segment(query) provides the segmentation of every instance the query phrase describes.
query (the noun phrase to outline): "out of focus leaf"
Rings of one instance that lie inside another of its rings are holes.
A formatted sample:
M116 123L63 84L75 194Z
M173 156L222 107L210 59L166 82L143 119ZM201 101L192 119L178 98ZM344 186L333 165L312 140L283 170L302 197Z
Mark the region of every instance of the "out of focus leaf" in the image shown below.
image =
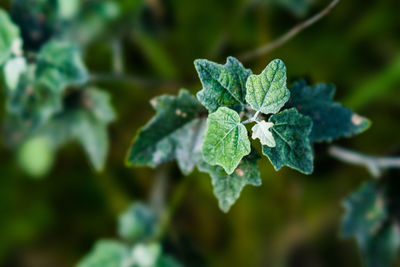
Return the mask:
M0 9L0 67L14 54L20 55L21 51L22 41L20 38L20 31L18 27L13 23L5 10Z
M185 90L181 90L177 97L167 95L158 97L151 101L156 110L157 114L147 125L140 130L131 147L128 153L126 161L128 165L139 165L156 166L162 163L176 159L182 172L186 174L192 171L197 161L197 157L201 149L201 145L205 129L205 119L201 118L205 110L195 97Z
M369 120L353 112L349 109L332 100L335 92L335 88L333 85L325 84L318 84L314 86L310 86L304 80L296 82L290 89L291 95L291 99L287 102L286 107L295 107L299 112L312 118L313 122L313 126L310 138L312 142L330 141L344 137L349 137L360 133L368 129L371 124Z
M239 114L235 111L226 107L220 107L217 111L209 115L207 122L207 131L204 140L202 149L204 160L209 164L213 166L218 165L222 166L227 173L232 174L233 173L243 157L249 154L251 150L246 127L240 123L240 119Z
M55 41L51 41L45 45L41 49L37 59L37 64L36 75L38 80L43 84L55 90L62 91L68 85L80 85L85 83L88 79L88 73L79 52L79 48L75 45L67 43Z
M126 240L133 241L148 239L154 236L158 229L157 216L150 207L142 203L134 203L123 213L119 216L118 223L118 232L121 237Z
M263 154L269 158L276 170L278 170L285 165L309 175L313 170L313 154L311 144L309 137L312 127L312 121L309 117L299 114L296 109L292 108L293 109L288 109L270 117L269 121L275 124L271 129L273 135L276 143L276 147L263 146Z
M54 151L50 141L45 137L36 137L26 141L22 145L18 150L17 158L19 164L24 171L32 177L36 178L40 178L44 175L49 171L53 164L54 158Z
M8 90L12 91L16 89L18 85L20 77L23 73L27 71L28 66L27 65L26 59L23 57L17 57L7 61L5 65L3 70L5 83Z
M200 159L197 165L200 171L209 173L212 179L212 183L214 190L214 194L218 200L220 209L225 212L228 212L230 208L236 201L239 197L242 190L246 185L261 186L261 181L260 174L258 170L257 162L260 157L257 152L253 151L251 154L243 158L238 166L232 174L228 175L221 166L212 166L210 165L202 159Z
M129 251L128 247L121 243L117 241L111 240L99 240L95 245L92 251L80 261L77 265L77 267L114 267L131 266L129 265L124 265L126 261L129 256Z

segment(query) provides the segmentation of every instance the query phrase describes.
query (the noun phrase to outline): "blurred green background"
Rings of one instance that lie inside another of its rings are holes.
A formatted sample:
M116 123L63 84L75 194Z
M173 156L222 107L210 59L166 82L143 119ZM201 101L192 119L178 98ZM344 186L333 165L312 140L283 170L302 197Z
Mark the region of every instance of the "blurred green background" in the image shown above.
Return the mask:
M119 118L110 128L110 149L106 170L99 174L91 169L81 148L75 144L68 145L58 152L52 171L41 180L30 179L18 166L14 153L6 148L3 139L0 148L0 266L71 266L87 253L98 238L116 237L116 217L134 200L148 200L158 170L147 168L125 168L124 158L135 132L155 114L149 103L150 98L162 94L176 94L182 86L194 93L202 88L192 63L195 58L206 58L223 64L227 55L236 56L273 40L301 21L324 8L330 1L310 0L148 0L135 6L136 1L114 1L123 12L118 18L100 25L99 36L90 42L81 40L86 64L91 72L102 78L94 83L109 91ZM315 149L315 171L313 175L307 176L286 168L276 173L265 157L259 164L263 181L262 187L246 187L238 201L227 215L219 210L208 176L197 172L184 178L173 163L160 171L168 170L170 195L184 179L189 179L164 243L165 250L189 266L362 266L354 240L340 240L338 233L343 209L340 202L366 180L371 179L369 173L363 168L343 164L329 157L326 152L327 145L318 145ZM343 1L326 17L284 45L264 56L246 63L257 74L274 58L281 58L286 64L290 82L303 76L312 82L331 82L337 86L337 99L373 121L373 126L364 134L338 143L346 147L368 153L384 155L400 155L400 147L400 2L396 0L374 1ZM103 74L111 73L112 59L110 45L114 39L123 44L124 73L118 80ZM0 7L10 9L10 1L0 0ZM386 175L400 178L400 172L392 171ZM0 103L4 104L4 93L1 93ZM0 112L0 118L4 117L4 106Z

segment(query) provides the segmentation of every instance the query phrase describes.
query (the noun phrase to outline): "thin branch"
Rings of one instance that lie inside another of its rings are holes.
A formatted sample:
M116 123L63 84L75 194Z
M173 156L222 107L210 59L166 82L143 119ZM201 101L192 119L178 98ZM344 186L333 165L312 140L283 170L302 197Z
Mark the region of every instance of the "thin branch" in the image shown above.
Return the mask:
M305 29L309 27L318 21L326 15L338 4L340 0L333 0L327 7L318 13L307 20L298 24L291 29L283 35L277 39L270 43L264 45L254 50L249 51L243 54L238 57L243 62L251 60L251 59L259 57L279 47L291 39Z
M396 168L400 168L400 157L381 157L366 155L353 151L343 148L336 146L331 146L328 151L329 154L340 161L361 166L365 166L373 177L377 178L381 177L383 170L387 169Z

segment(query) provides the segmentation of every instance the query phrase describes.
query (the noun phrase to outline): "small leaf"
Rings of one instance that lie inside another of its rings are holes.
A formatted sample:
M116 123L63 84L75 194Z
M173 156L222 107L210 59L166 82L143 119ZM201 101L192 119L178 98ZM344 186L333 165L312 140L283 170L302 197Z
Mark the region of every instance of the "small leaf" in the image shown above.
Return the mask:
M127 165L144 165L153 167L166 162L176 159L181 170L185 174L191 173L196 163L201 150L201 146L205 130L205 121L203 114L207 114L205 110L195 97L185 90L181 90L177 97L165 95L155 98L152 102L157 112L155 117L145 126L140 130L129 151L126 159Z
M15 58L8 60L5 65L3 70L4 74L5 82L6 86L9 91L12 91L16 89L19 83L19 80L22 74L26 72L28 68L25 57L15 57Z
M247 92L246 99L253 109L261 112L265 114L275 114L281 109L288 100L290 96L290 92L286 87L286 68L282 60L276 59L269 63L260 75L251 75L248 79L246 83Z
M211 112L215 111L220 107L229 107L239 112L242 111L246 96L246 87L245 87L247 78L251 75L251 71L244 68L242 64L234 57L228 57L225 65L221 65L207 60L201 59L195 61L195 66L204 89L197 93L197 97L202 104Z
M240 119L239 114L235 111L225 107L220 107L217 111L209 115L207 122L207 130L202 149L203 155L206 162L213 166L218 164L223 167L228 174L232 174L240 162L243 156L245 156L249 154L251 150L250 146L250 142L247 135L247 131L244 125L240 123Z
M130 241L134 241L152 238L156 234L158 227L156 214L147 205L140 203L134 203L123 213L119 216L118 225L118 232L120 236L126 240Z
M265 145L269 147L275 147L276 145L275 140L271 132L270 133L270 129L274 124L270 122L262 121L258 121L252 128L252 138L255 139L259 138L262 145Z
M96 267L100 266L105 267L119 267L124 265L129 256L129 252L128 247L121 243L117 241L109 240L99 240L95 245L91 252L82 259L77 265L77 267Z
M158 260L161 256L162 254L162 250L160 244L156 243L153 243L145 244L140 243L135 245L132 249L130 257L130 264L127 264L127 266L142 267L155 267Z
M49 171L53 164L54 160L54 151L50 141L45 137L40 136L38 137L32 138L23 143L19 149L17 154L18 162L21 168L29 175L34 178L39 179L41 178Z
M0 67L13 55L20 55L22 52L22 41L20 37L20 31L18 27L11 20L9 16L5 10L0 9Z
M274 125L271 129L272 134L274 137L276 145L273 149L267 146L263 146L263 154L266 155L274 166L276 170L278 170L285 165L309 175L313 170L313 154L311 144L308 136L310 134L312 127L312 121L310 118L300 114L294 108L286 110L270 117L269 121L274 123Z
M238 166L232 174L228 175L221 166L212 166L201 159L198 163L198 167L200 171L209 173L212 179L212 183L214 190L214 194L218 200L220 209L225 212L228 212L230 208L236 201L239 197L242 190L246 185L261 186L261 181L260 174L258 170L257 161L260 157L254 150L251 154L243 158Z
M333 97L335 92L335 86L328 84L318 84L314 86L310 86L304 81L298 81L290 89L291 97L286 106L287 108L296 107L299 112L312 118L313 122L313 128L310 137L311 141L315 142L330 141L343 137L349 137L361 133L367 129L368 129L371 124L369 120L352 112L349 108L345 107L338 103L333 101Z
M56 41L51 41L42 47L38 56L36 74L38 80L43 84L58 91L63 91L67 85L81 85L88 81L88 73L80 54L78 47L72 44Z

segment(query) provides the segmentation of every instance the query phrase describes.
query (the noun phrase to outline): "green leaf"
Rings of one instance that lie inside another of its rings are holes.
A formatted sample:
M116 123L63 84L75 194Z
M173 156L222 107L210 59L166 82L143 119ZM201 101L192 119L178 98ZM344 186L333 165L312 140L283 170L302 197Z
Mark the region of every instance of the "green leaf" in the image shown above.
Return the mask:
M119 267L123 266L129 256L129 251L127 247L121 243L117 241L109 240L99 240L95 245L91 252L80 261L77 265L77 267Z
M342 222L342 228L341 233L344 238L355 236L359 239L366 240L377 232L387 217L387 211L384 202L383 195L379 191L376 184L372 182L370 182L363 185L359 190L354 193L344 201L344 205L346 212Z
M28 70L28 66L25 58L23 57L15 57L15 58L8 60L5 65L3 69L5 84L8 91L12 91L15 90L18 86L21 75L27 71Z
M48 138L41 136L29 139L21 145L21 146L18 150L17 157L19 165L27 174L34 178L39 179L41 178L49 171L53 164L54 160L54 150Z
M204 160L211 165L221 165L228 174L232 174L240 162L243 156L245 156L249 154L251 150L250 146L250 142L247 135L247 131L244 125L240 123L240 118L238 113L231 109L224 107L220 107L217 111L209 115L207 122L207 130L202 149Z
M246 80L251 74L251 70L245 69L241 63L235 57L228 57L225 65L221 65L204 59L195 60L195 66L204 89L197 93L197 97L202 104L211 112L215 111L220 107L229 107L239 112L242 111L246 96Z
M158 227L156 214L146 205L142 203L134 203L123 213L119 216L118 225L118 232L120 236L126 240L130 241L134 241L152 238L156 234Z
M312 121L309 117L299 114L296 109L292 108L292 109L285 110L277 114L270 117L269 121L274 123L274 125L271 129L272 134L276 142L276 146L272 148L267 146L263 146L263 154L266 155L277 170L286 165L303 173L308 174L313 173L313 153L309 137L312 127Z
M37 59L37 64L36 75L38 80L43 84L55 90L61 91L65 89L66 86L73 85L81 85L88 81L88 73L81 57L78 47L72 44L56 41L51 41L44 45L41 49Z
M396 259L398 255L400 246L400 229L398 223L393 223L387 225L380 230L374 237L365 242L359 242L364 261L367 267L390 267Z
M359 246L366 266L369 267L389 267L397 257L400 246L400 232L398 223L390 218L388 212L388 208L384 192L376 182L369 182L364 184L361 188L345 200L344 205L346 212L342 220L341 235L346 238L355 237Z
M162 250L160 244L156 243L152 243L146 244L140 243L135 245L132 249L130 257L130 264L127 266L138 267L151 267L156 266L158 260L162 254Z
M290 96L290 92L286 87L286 68L282 60L276 59L270 62L260 75L251 75L248 79L246 83L247 92L246 99L253 109L261 112L265 114L275 114L281 109L288 100Z
M287 108L296 107L299 112L312 118L313 122L313 128L310 137L311 141L315 142L330 141L343 137L349 137L360 133L368 129L371 124L369 120L353 112L349 109L332 100L335 92L335 86L328 84L318 84L314 86L310 86L304 81L298 81L290 89L291 97L286 106Z
M228 175L221 166L212 166L210 165L202 159L199 160L198 167L200 171L209 173L212 179L212 183L214 190L214 194L218 200L220 209L225 212L228 212L230 208L236 201L239 197L242 190L246 185L261 186L261 181L260 174L258 170L257 162L260 157L257 152L253 151L251 154L243 158L238 166L232 174Z
M270 122L262 121L258 121L252 128L252 138L255 139L260 139L261 144L270 147L275 147L276 145L275 139L270 131L270 129L274 124Z
M191 173L197 161L198 156L201 151L201 146L205 130L205 121L204 116L206 112L202 105L199 103L195 97L185 90L181 90L177 97L166 95L155 98L152 103L157 112L154 118L145 126L140 130L129 151L126 159L127 165L144 165L154 167L162 163L176 159L181 170L185 174Z
M20 37L20 31L18 27L11 20L6 11L0 8L0 67L13 55L20 55L22 52L22 40Z

